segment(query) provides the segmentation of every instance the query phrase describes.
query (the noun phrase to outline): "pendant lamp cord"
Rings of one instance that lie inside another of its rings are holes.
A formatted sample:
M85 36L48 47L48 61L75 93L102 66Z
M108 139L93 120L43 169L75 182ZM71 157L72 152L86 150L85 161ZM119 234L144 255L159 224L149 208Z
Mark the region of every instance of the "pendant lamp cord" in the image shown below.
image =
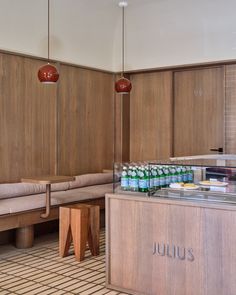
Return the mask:
M124 16L125 12L124 9L125 9L123 5L122 10L122 77L124 74L124 63L125 59L124 56L125 54L124 41L125 36L124 38L125 31L124 26L124 20L125 14Z
M49 64L49 59L50 45L50 36L49 38L50 34L50 0L48 0L48 62Z

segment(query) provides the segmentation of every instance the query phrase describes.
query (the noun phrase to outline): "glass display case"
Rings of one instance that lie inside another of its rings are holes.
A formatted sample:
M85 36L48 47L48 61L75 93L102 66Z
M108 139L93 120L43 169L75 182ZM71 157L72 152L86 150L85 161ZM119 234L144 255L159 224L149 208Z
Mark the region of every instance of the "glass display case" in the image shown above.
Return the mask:
M133 194L148 197L171 198L179 200L187 200L236 204L236 157L225 157L224 161L220 156L212 157L207 158L198 158L188 159L187 157L179 158L173 158L172 160L164 161L141 162L131 163L114 163L114 192L117 193Z

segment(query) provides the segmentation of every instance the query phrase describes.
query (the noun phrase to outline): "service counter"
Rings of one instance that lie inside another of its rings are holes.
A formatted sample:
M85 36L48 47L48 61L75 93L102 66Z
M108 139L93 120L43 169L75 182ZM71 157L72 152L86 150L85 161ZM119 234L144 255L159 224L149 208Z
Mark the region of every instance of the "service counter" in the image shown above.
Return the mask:
M236 205L230 202L219 202L203 200L193 200L186 198L167 197L163 195L149 197L136 194L119 194L106 194L106 223L107 287L112 289L131 294L156 295L236 295Z

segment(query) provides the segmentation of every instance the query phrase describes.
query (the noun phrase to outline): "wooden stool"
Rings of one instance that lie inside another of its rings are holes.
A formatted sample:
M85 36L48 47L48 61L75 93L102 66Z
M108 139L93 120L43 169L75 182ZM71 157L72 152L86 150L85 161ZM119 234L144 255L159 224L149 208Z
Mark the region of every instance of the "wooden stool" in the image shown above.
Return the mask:
M75 256L78 261L80 261L84 259L87 241L90 250L93 256L99 255L99 240L100 218L100 206L81 204L69 205L71 206L60 207L60 212L59 247L59 252L61 257L68 256L68 252L72 241L73 240Z

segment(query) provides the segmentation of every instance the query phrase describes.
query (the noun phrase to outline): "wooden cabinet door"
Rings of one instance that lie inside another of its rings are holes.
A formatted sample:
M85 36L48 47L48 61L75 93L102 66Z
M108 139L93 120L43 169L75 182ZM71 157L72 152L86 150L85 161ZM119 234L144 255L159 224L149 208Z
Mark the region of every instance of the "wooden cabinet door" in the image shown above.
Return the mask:
M223 67L215 67L213 68L179 71L174 73L174 156L183 156L218 153L209 151L212 148L224 148L224 74Z
M139 161L161 159L169 158L171 153L171 138L172 134L171 132L172 120L172 72L167 71L163 72L133 74L131 77L133 88L130 95L130 161Z

